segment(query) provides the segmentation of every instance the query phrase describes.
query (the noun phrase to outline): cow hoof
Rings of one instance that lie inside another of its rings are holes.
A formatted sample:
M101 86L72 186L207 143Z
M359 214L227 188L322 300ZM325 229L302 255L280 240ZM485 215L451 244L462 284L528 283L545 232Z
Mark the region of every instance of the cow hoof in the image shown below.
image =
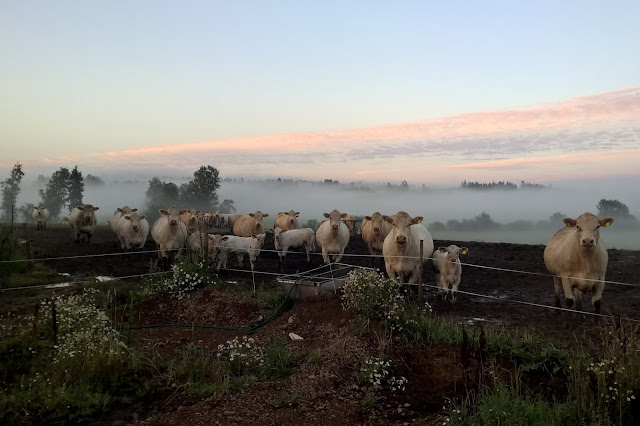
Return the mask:
M567 299L565 300L566 306L566 307L570 309L570 307L571 309L574 303L574 300L572 299Z
M594 301L593 306L594 304L595 312L595 313L600 314L601 302L600 300L596 300L598 301Z

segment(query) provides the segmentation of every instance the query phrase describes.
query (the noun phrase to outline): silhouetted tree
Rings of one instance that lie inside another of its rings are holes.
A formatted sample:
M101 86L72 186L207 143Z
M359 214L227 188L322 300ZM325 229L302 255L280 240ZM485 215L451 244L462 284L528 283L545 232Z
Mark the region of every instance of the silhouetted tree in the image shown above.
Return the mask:
M46 185L46 189L40 189L39 192L42 202L41 203L44 207L48 208L52 217L57 217L68 202L69 196L70 172L68 168L62 167L60 169L53 173Z
M628 206L618 200L601 199L597 204L598 216L603 217L610 216L616 218L624 218L630 216L630 214Z
M85 183L90 186L103 186L105 183L100 177L89 174L88 174L85 179Z
M232 213L236 212L236 209L234 205L234 201L230 199L225 199L220 205L219 210L223 213Z
M69 211L76 207L83 205L83 199L84 183L82 173L78 169L77 164L70 173L69 178L68 201L68 205Z
M20 163L16 163L12 169L9 177L0 183L2 186L2 201L1 210L2 220L7 221L11 220L12 206L16 204L17 197L20 191L20 184L24 173L22 169L22 165Z
M218 196L216 191L220 186L219 170L209 165L207 166L201 166L198 170L194 172L193 179L188 183L181 185L179 192L181 204L186 208L195 208L202 211L207 211L216 207L218 203Z
M145 194L146 198L147 206L145 213L150 224L151 224L160 216L159 209L166 209L173 205L178 205L179 199L179 190L176 184L169 182L162 182L159 178L155 177L149 181L149 186Z

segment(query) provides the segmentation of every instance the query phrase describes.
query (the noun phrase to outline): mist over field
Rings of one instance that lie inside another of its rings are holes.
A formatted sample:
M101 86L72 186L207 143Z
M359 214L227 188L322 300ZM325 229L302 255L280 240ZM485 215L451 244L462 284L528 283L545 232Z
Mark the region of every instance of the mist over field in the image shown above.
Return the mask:
M445 224L450 220L472 219L486 211L494 221L503 225L517 221L543 222L556 212L575 218L587 210L597 214L596 204L603 198L620 200L628 206L632 215L640 218L640 191L635 190L633 179L617 178L555 183L550 189L505 191L495 190L463 190L453 186L423 189L421 185L410 185L409 190L387 189L383 183L327 184L305 182L293 183L279 183L267 181L222 182L218 192L219 201L232 199L238 213L248 213L260 210L271 215L265 222L269 227L279 211L295 210L300 212L301 224L310 219L322 220L324 213L335 209L355 215L369 215L376 211L391 215L400 210L406 211L413 216L423 215L425 226L437 221ZM105 224L116 208L126 205L146 211L145 193L151 176L125 176L121 174L116 177L104 177L105 186L85 185L84 202L99 206L98 219L100 224ZM551 238L555 229L559 229L564 225L560 222L547 229L511 230L505 229L481 230L470 232L435 229L431 231L435 239L466 240L544 244ZM618 222L601 234L608 247L640 249L640 229L627 229L622 222ZM31 175L26 177L18 201L18 207L24 203L39 204L38 186ZM179 185L188 181L190 176L163 176L159 175L160 179Z

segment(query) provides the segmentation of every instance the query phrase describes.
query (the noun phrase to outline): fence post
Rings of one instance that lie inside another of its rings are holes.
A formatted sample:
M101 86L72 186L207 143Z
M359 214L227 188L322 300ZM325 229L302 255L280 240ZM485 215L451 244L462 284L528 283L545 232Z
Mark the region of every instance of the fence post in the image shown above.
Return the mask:
M423 291L422 285L423 267L424 248L423 246L424 240L420 240L420 251L419 266L418 287L418 301L421 307L422 303Z
M209 240L208 236L209 236L207 228L203 226L204 242L203 241L204 251L204 268L208 273L209 265Z
M25 236L27 252L27 255L30 260L32 252L31 249L31 243L30 236L28 231L28 227L27 222L23 223L23 231Z

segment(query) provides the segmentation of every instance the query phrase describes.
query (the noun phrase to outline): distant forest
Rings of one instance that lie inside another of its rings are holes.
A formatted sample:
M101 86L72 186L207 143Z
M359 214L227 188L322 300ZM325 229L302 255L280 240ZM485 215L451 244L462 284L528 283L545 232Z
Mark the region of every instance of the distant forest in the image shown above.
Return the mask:
M493 190L514 191L519 189L522 190L534 190L551 189L551 185L547 186L539 184L521 181L520 186L508 181L505 182L501 181L497 182L485 183L462 180L460 187L461 189L480 190Z

